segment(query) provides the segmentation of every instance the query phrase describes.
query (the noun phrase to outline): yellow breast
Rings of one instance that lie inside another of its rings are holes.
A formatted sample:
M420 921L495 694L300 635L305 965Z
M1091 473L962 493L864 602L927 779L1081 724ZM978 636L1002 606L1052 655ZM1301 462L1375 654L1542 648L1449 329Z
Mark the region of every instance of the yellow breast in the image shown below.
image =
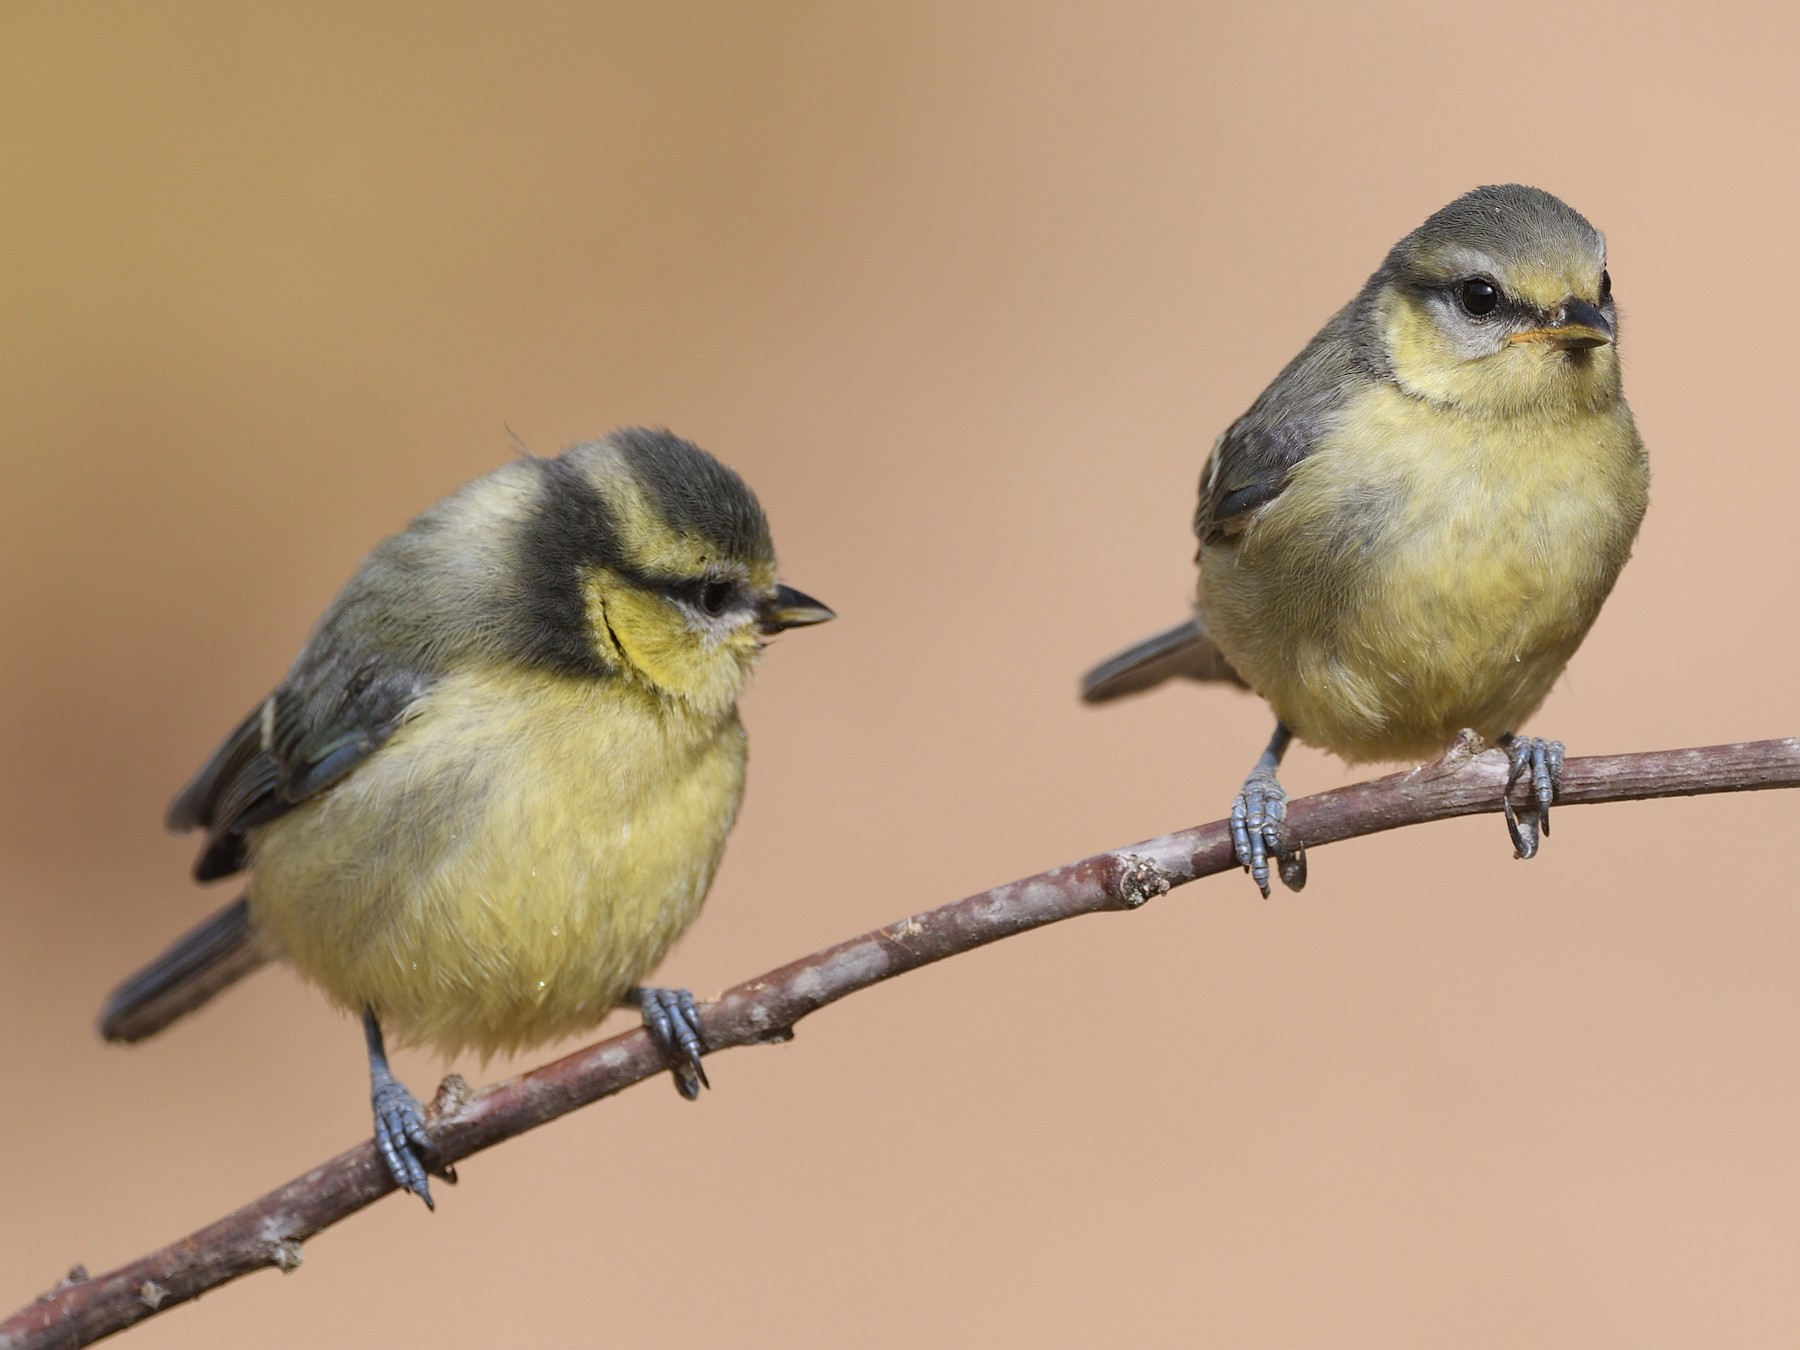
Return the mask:
M342 784L258 832L252 843L251 913L300 970L353 1012L369 1005L401 1040L491 1053L590 1028L659 961L699 911L741 800L746 743L735 713L702 721L625 682L491 671L448 678L423 700L405 727Z
M1602 411L1496 419L1454 413L1381 384L1371 387L1348 411L1339 430L1293 470L1287 488L1239 535L1203 549L1199 601L1208 628L1237 668L1300 738L1354 760L1423 759L1438 752L1465 726L1491 738L1516 729L1542 701L1598 613L1629 552L1647 501L1647 465L1628 411L1622 402Z

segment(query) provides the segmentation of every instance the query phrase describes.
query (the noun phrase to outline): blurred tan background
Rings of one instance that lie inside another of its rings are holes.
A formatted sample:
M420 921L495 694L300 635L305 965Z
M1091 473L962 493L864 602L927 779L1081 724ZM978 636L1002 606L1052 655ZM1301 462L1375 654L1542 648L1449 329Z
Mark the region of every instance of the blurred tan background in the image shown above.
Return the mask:
M91 1020L111 984L233 893L188 882L193 843L161 834L165 801L270 685L364 550L435 498L513 454L508 428L541 453L629 422L666 423L736 465L768 506L788 578L839 608L840 623L777 643L744 707L753 746L749 801L705 917L661 974L706 994L845 936L1018 875L1220 815L1270 729L1261 704L1228 691L1180 687L1101 712L1074 701L1083 667L1184 612L1193 483L1208 444L1412 225L1468 186L1520 179L1562 194L1609 233L1631 399L1654 456L1654 502L1634 563L1537 728L1588 754L1793 734L1798 574L1796 21L1780 7L953 4L887 5L6 5L0 19L0 1063L0 1306L17 1307L79 1259L98 1272L188 1232L368 1134L359 1032L287 972L267 972L161 1039L127 1051L98 1044ZM312 1242L295 1276L258 1275L130 1333L139 1347L378 1345L1765 1345L1800 1342L1800 916L1790 862L1800 795L1566 810L1540 862L1517 864L1492 816L1320 850L1307 893L1262 903L1239 875L962 958L852 999L804 1024L794 1045L720 1057L698 1106L651 1084L470 1161L434 1216L394 1198ZM1335 760L1297 750L1286 781L1306 792L1350 780ZM398 1066L423 1095L445 1066L417 1053Z

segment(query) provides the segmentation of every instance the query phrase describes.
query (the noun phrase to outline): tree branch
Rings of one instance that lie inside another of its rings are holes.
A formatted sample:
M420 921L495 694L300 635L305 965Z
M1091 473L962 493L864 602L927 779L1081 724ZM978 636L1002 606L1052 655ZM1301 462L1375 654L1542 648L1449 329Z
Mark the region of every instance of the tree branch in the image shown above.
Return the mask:
M703 1009L702 1022L708 1050L787 1040L799 1019L844 996L911 970L1034 928L1097 910L1133 909L1170 888L1235 867L1226 823L1216 822L1092 857L917 914L740 984ZM301 1260L301 1243L395 1189L371 1142L365 1142L194 1234L112 1272L90 1278L78 1267L63 1284L0 1324L0 1350L85 1345L262 1267L292 1270ZM471 1093L459 1077L446 1079L432 1108L431 1135L446 1165L665 1071L666 1064L648 1034L640 1028L588 1047L536 1070ZM1460 741L1444 759L1415 770L1293 802L1287 828L1310 847L1413 824L1499 809L1507 757ZM1558 803L1569 805L1800 786L1800 737L1711 747L1568 760ZM1515 792L1522 807L1529 784Z

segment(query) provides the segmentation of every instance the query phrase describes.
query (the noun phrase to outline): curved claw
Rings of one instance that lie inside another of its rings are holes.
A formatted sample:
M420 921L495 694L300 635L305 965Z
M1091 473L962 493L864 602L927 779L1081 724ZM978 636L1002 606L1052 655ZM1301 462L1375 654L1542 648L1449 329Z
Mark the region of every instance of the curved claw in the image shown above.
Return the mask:
M1561 742L1534 738L1509 737L1506 742L1509 758L1509 772L1503 792L1503 810L1517 858L1530 859L1537 853L1541 836L1548 837L1550 821L1550 809L1559 790L1566 749ZM1524 816L1515 811L1511 800L1512 792L1520 780L1529 775L1533 806Z
M703 1088L710 1086L702 1064L704 1044L696 1001L689 990L639 986L627 995L640 1008L645 1026L668 1058L677 1090L684 1099L695 1100Z
M1237 862L1248 870L1265 900L1270 897L1270 858L1276 859L1278 876L1289 889L1299 891L1307 881L1304 848L1288 846L1283 830L1289 797L1272 772L1259 769L1251 774L1231 806L1230 827Z
M1296 845L1289 851L1284 854L1278 851L1279 875L1284 885L1291 891L1298 892L1304 888L1307 878L1307 866L1304 845Z
M375 1143L393 1179L401 1189L420 1196L429 1209L435 1209L422 1156L435 1151L425 1128L423 1112L416 1098L397 1080L388 1077L372 1087Z

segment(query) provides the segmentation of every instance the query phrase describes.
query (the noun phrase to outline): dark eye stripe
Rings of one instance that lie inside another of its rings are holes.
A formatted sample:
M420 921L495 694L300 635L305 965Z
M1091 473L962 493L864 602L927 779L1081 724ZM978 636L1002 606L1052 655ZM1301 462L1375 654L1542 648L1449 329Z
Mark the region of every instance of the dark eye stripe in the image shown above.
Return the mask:
M652 577L639 575L633 579L644 585L705 614L716 617L730 610L739 597L740 591L737 582L728 578Z

